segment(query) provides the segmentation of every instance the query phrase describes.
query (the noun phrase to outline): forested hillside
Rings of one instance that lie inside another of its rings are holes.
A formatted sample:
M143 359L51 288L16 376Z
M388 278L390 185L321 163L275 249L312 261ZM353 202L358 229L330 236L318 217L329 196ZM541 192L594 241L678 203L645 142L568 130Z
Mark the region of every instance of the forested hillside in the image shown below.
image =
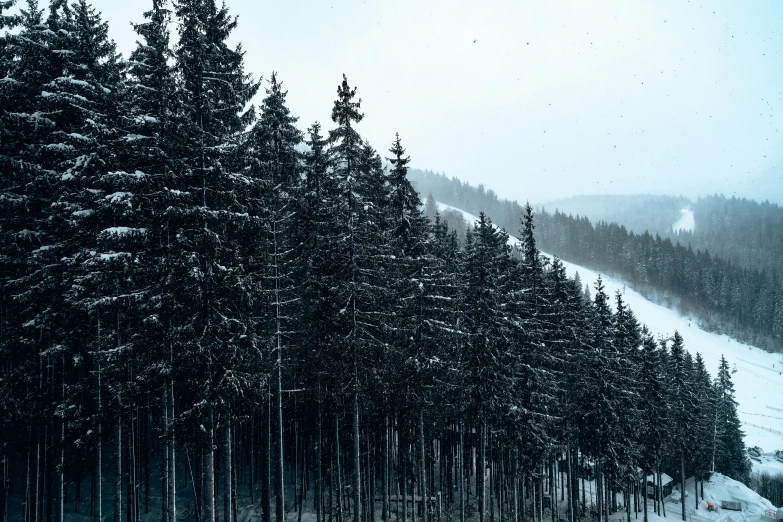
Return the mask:
M618 196L579 196L547 202L538 206L551 215L557 210L566 215L589 218L592 223L615 223L638 235L645 232L670 239L694 250L708 251L712 255L737 266L776 274L779 280L783 274L783 209L778 205L768 201L760 202L717 195L696 198L695 203L683 197L640 195ZM691 212L694 220L693 230L672 229L681 216L681 208ZM421 171L413 171L414 179L422 183L426 177Z
M672 226L680 217L682 209L691 206L690 200L683 197L642 195L593 195L589 196L578 196L536 204L537 209L553 213L557 210L568 215L587 217L594 223L600 222L615 223L622 225L629 231L639 234L646 232L667 237L672 234Z
M73 512L96 521L187 520L234 522L243 502L260 505L263 520L282 522L290 510L315 512L316 521L373 521L377 498L381 519L493 520L498 512L543 520L543 491L557 495L556 470L566 471L560 493L568 498L564 516L572 521L588 512L576 482L587 473L597 477L598 518L617 510L616 496L639 499L639 469L704 477L712 469L744 480L748 467L727 364L712 381L699 358L690 358L680 336L658 339L637 322L620 295L607 296L599 279L587 300L580 281L568 279L558 260L546 267L536 247L532 209L516 209L507 218L522 228L523 250L512 253L505 235L484 214L461 243L439 218L429 223L408 177L408 159L399 136L390 139L390 171L360 133L361 101L345 76L338 85L328 130L315 121L302 133L275 73L267 80L258 113L248 103L262 86L244 67L243 50L226 44L238 21L213 0L180 0L169 10L157 0L136 27L140 44L125 61L118 58L101 15L85 1L53 3L45 13L31 0L18 16L1 18L3 26L18 26L0 39L0 408L0 520L64 522ZM435 495L442 510L415 509ZM178 45L171 46L168 26L176 27Z
M636 234L615 223L598 222L593 225L587 217L574 217L556 211L552 214L542 212L538 214L537 236L542 249L570 261L620 276L645 295L676 307L686 314L694 314L706 329L730 334L746 342L775 351L783 351L783 277L776 271L747 268L713 255L707 250L696 250L679 242L646 233ZM519 229L515 217L521 210L519 203L501 199L492 191L482 186L473 187L457 179L418 170L413 178L420 190L428 190L441 202L474 213L484 209L502 226L512 231ZM771 258L778 245L765 245L765 250ZM774 227L762 227L764 234L776 234ZM745 230L755 222L751 221L738 229ZM722 251L727 252L731 247L723 244Z
M697 199L693 205L695 228L693 232L681 232L674 236L678 241L686 245L690 244L693 249L708 250L713 254L737 265L776 274L779 281L783 276L783 209L778 205L767 202L760 203L743 199L725 197L720 194Z

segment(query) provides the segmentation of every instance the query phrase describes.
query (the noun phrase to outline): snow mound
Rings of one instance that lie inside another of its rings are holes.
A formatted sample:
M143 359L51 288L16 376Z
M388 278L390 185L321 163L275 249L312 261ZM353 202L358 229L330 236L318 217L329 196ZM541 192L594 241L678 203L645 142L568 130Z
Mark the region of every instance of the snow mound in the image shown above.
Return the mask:
M703 499L701 492L701 483L699 483L699 503L697 508L694 498L694 484L692 479L686 480L685 498L686 518L687 522L760 522L766 510L776 510L775 506L767 499L759 495L743 484L723 475L717 473L712 475L711 479L703 485ZM648 522L662 522L682 519L682 506L679 502L682 493L677 489L666 499L665 508L666 517L659 516L654 513L652 501L648 501ZM625 522L626 516L623 510L609 516L611 522ZM724 501L729 502L737 502L742 507L740 511L726 509L722 507ZM708 506L708 502L712 504L715 509L711 511ZM637 520L642 520L641 513Z
M688 507L688 498L693 502L694 497L686 497L686 513L693 513L695 519L738 522L745 520L755 521L768 510L776 510L775 506L768 500L741 483L723 475L715 473L704 486L704 501L700 499L699 508L695 510L695 502ZM741 511L724 510L721 505L724 501L740 503ZM712 503L717 507L716 511L708 511L707 501ZM686 491L694 486L692 480L686 483Z

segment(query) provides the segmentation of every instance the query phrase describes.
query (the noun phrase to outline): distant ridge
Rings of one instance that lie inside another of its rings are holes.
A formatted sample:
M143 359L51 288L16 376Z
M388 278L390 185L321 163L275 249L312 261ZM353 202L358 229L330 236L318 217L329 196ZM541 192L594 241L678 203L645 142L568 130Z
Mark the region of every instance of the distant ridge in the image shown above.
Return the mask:
M705 330L732 335L745 343L783 353L783 216L777 221L780 208L775 205L712 196L694 202L695 231L664 234L636 233L615 222L597 221L547 209L536 214L536 236L540 248L571 262L623 278L642 295L678 309L684 315L693 314ZM431 195L440 202L476 215L483 211L497 224L513 235L519 230L522 207L519 202L502 199L492 190L482 185L475 187L458 179L429 171L411 170L410 177L425 201ZM679 217L682 209L677 198L671 198L671 214L667 219L669 228ZM728 208L727 213L737 216L734 220L722 219L712 208L720 208L721 203ZM713 233L699 231L711 227L700 218L701 212L711 216ZM752 248L759 255L754 259L743 255L743 248ZM435 205L428 202L424 209L431 209ZM749 216L743 219L743 208Z

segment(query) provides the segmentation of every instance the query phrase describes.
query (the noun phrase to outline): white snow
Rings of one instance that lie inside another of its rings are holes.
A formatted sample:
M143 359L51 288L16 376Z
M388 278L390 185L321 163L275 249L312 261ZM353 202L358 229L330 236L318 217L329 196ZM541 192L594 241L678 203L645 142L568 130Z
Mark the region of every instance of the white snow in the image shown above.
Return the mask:
M692 479L686 480L685 493L685 499L686 517L691 521L742 522L749 521L756 522L768 510L776 509L772 503L743 484L720 474L714 474L709 481L704 484L704 500L699 490L699 505L696 509L694 494L694 483ZM667 502L666 507L667 518L680 519L683 507L678 503ZM722 508L722 501L736 502L740 503L742 510L738 511L727 510ZM711 503L716 507L715 511L708 511L707 501ZM672 494L671 499L680 495Z
M118 227L110 227L102 231L102 234L122 236L123 235L136 234L134 233L143 234L147 232L145 228Z
M702 496L702 485L700 481L698 494L699 504L697 509L694 494L694 482L692 478L686 480L685 491L685 505L686 519L690 522L759 522L766 511L777 509L770 501L756 493L742 483L717 473L704 483ZM648 522L661 522L673 520L681 521L682 509L680 502L682 495L679 484L676 484L673 493L664 499L666 517L658 516L654 511L654 501L648 498ZM594 481L586 481L584 490L589 503L594 502L596 489ZM626 522L626 510L622 508L615 513L608 515L611 522ZM722 501L739 502L742 511L734 511L722 508ZM631 515L633 520L643 520L643 508L640 502L638 519L634 516L632 503ZM715 506L713 512L708 509L708 502ZM565 504L560 502L561 513L565 511ZM622 497L618 495L618 504L622 504ZM582 481L578 481L581 489Z
M125 136L124 135L123 139L128 142L141 140L146 139L151 139L147 136L146 136L138 134L129 134Z
M114 171L108 172L108 175L117 176L127 176L134 177L138 179L140 179L146 176L146 174L141 171L137 170L133 173L129 173L124 171Z
M134 118L134 119L136 123L158 123L158 119L154 117L147 115L139 115Z
M783 451L779 450L766 453L758 454L755 450L751 449L750 453L750 457L753 464L753 471L759 473L767 473L771 475L779 475L783 474Z
M110 253L101 253L99 256L101 260L107 260L105 261L116 259L122 257L129 257L131 254L127 252L112 252Z
M666 485L672 482L673 482L673 478L667 474L665 473L661 473L661 481L660 483L665 486ZM648 475L646 478L648 482L657 482L657 478L652 475Z
M688 208L683 208L681 211L681 215L679 219L672 225L672 229L675 233L680 231L684 231L693 232L695 228L694 213L692 209Z
M734 371L732 376L740 419L744 425L746 447L758 446L767 452L783 449L783 354L774 354L736 341L728 336L707 332L699 328L697 322L663 306L651 302L625 284L622 280L601 274L607 294L613 297L616 291L620 291L625 302L631 307L639 321L647 325L655 335L670 336L677 330L683 336L686 348L695 357L696 352L700 353L708 370L715 377L722 354ZM583 283L589 284L592 292L593 284L598 276L598 272L564 261L564 265L571 278L577 271ZM477 217L452 207L438 203L439 210L450 209L462 212L466 220L472 223ZM515 245L519 241L510 237L509 244ZM754 471L759 471L758 462L754 460Z
M135 194L128 192L116 192L105 196L105 199L109 200L110 202L115 204L125 202L130 205L130 202L128 200L132 198Z
M93 87L87 82L82 80L78 80L71 76L65 76L63 77L59 77L47 85L52 87L56 86L56 83L68 83L91 89Z

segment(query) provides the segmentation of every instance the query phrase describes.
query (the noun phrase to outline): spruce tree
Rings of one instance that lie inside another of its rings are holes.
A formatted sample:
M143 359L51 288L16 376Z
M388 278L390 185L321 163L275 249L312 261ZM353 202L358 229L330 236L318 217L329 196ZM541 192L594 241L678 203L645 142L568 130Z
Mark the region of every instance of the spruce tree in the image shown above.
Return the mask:
M188 390L193 405L183 421L204 427L205 520L212 522L217 518L214 451L218 441L229 447L235 402L244 393L250 393L257 387L259 346L255 322L257 301L242 256L246 233L255 233L257 221L250 212L252 201L242 197L254 181L241 173L243 165L238 153L248 125L252 122L254 111L247 105L260 85L244 71L242 46L232 49L226 43L237 24L225 6L218 7L213 0L184 0L175 4L175 11L180 20L178 45L175 50L176 70L179 79L174 149L178 162L175 181L168 189L178 197L177 204L168 207L166 213L170 241L165 292L171 299L171 323L169 327L173 349L186 360L190 383L199 383ZM233 516L230 500L224 493L223 520L230 522ZM224 478L221 482L230 490L232 469L223 465Z
M714 471L718 472L740 481L746 480L750 472L750 463L746 454L744 443L744 435L737 413L737 403L734 397L734 388L731 378L731 371L726 360L722 355L715 383L717 397L716 404L716 420L713 447Z
M328 133L329 150L339 201L333 221L335 236L331 257L336 262L332 282L335 288L333 352L340 369L334 377L337 381L335 388L351 389L352 435L352 489L354 522L359 522L361 506L360 417L360 397L369 391L378 389L377 381L382 375L368 370L376 368L385 344L382 327L389 317L389 282L383 275L388 258L388 232L382 206L383 202L388 200L381 177L380 158L361 138L354 126L363 119L360 100L354 100L357 91L349 85L344 75L332 111L332 120L338 125Z
M295 126L296 118L291 115L285 101L286 94L273 72L261 108L261 114L249 137L250 172L255 179L264 180L266 186L263 202L266 212L264 219L268 265L261 286L269 296L269 319L267 329L269 341L270 368L274 368L275 462L276 518L282 521L284 516L283 448L283 373L284 361L296 352L297 338L293 319L298 315L293 304L297 302L296 269L292 254L297 253L291 242L293 238L296 189L299 181L300 159L296 148L302 141L301 134Z
M645 328L642 332L643 343L639 385L641 399L640 434L640 462L645 478L644 490L645 522L647 518L647 482L646 477L652 474L655 478L663 460L665 448L668 443L670 434L669 425L668 391L661 354L658 345L650 332Z
M672 422L673 440L676 448L677 462L677 467L680 477L680 486L682 498L682 519L685 520L685 456L689 446L690 432L690 422L693 416L695 405L692 388L691 364L687 358L688 354L684 348L684 342L679 333L675 331L672 341L669 363L671 371Z

